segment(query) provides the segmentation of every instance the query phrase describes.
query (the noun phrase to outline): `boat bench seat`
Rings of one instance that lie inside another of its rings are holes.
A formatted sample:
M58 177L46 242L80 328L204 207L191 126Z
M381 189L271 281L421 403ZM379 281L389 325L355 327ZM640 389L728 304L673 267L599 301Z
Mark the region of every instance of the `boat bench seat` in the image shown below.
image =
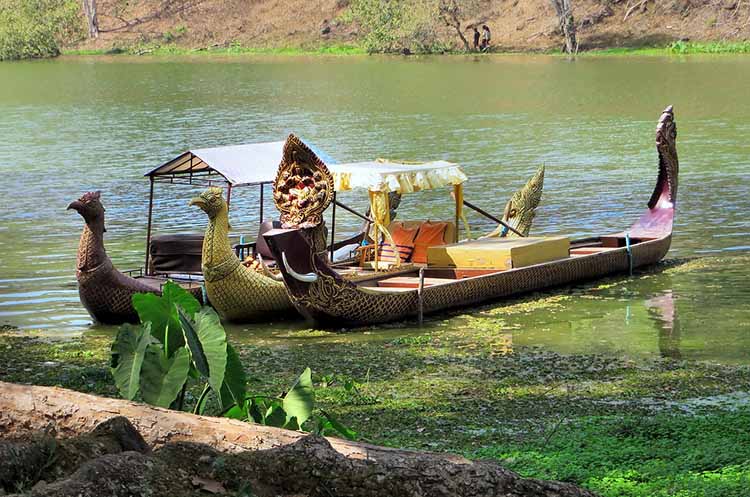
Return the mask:
M182 280L164 277L154 276L143 276L137 278L138 282L145 284L154 291L161 291L162 287L166 282L171 280L178 284L183 288L187 290L192 289L200 288L202 281L197 279L193 280Z
M579 248L574 248L570 249L570 257L588 255L616 250L619 248L617 247L581 247Z
M377 282L379 288L419 288L419 277L398 276L396 277L388 278ZM454 279L424 277L424 287L457 281Z

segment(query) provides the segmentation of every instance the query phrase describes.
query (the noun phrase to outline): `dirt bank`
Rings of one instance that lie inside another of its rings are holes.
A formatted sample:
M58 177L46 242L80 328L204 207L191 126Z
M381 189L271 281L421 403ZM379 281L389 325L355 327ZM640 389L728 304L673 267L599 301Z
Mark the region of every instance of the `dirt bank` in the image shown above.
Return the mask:
M101 34L98 40L69 44L71 49L104 49L130 47L137 45L170 45L192 49L235 46L269 49L287 47L314 50L324 46L357 45L363 33L352 19L349 0L258 0L251 2L239 0L103 0L98 3ZM675 41L738 41L750 39L750 3L734 0L668 0L659 2L647 0L574 0L573 7L581 49L617 47L662 46ZM467 21L486 23L492 30L494 48L500 51L559 49L561 43L554 11L549 0L491 0L482 16ZM462 46L454 30L438 25L438 39L457 48Z

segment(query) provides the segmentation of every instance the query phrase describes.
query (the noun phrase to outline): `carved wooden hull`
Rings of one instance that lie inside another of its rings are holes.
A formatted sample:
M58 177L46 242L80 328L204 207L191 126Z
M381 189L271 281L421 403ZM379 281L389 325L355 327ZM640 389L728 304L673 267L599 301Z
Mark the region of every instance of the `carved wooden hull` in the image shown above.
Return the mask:
M233 268L225 275L221 274L217 277L212 273L204 272L206 291L207 296L211 304L217 311L223 319L232 322L249 322L281 318L286 314L295 314L293 310L283 283L256 272L245 267L237 260Z
M594 254L577 256L547 263L456 280L423 288L423 313L432 313L452 308L471 306L485 302L535 291L600 278L608 275L628 272L631 264L636 268L653 264L661 260L669 250L671 239L670 235L632 245L630 258L626 246ZM302 314L320 324L338 326L358 326L403 320L415 317L419 311L418 289L393 291L362 286L344 279L329 268L326 261L308 251L307 258L310 264L304 264L304 259L289 255L300 250L290 250L306 244L305 236L298 230L283 230L269 236L269 245L286 254L295 272L315 273L319 276L315 282L305 283L291 277L285 272L285 281L292 302Z
M99 323L118 325L126 322L133 323L138 323L138 315L132 304L132 296L137 293L150 293L161 294L161 287L167 280L163 278L157 278L145 277L133 278L119 272L109 261L92 271L79 271L77 275L80 300L93 320ZM201 302L202 292L200 285L196 282L182 286Z
M663 112L657 125L656 142L659 159L659 176L647 210L629 230L630 241L626 242L625 233L584 241L575 242L570 257L550 262L463 278L456 272L448 279L442 279L440 283L424 287L421 296L423 313L430 313L452 308L468 306L543 289L590 280L653 264L661 260L670 249L677 184L678 164L675 145L676 131L671 106ZM325 257L319 254L317 228L277 230L266 234L266 240L276 259L284 262L280 266L291 301L303 315L319 323L338 327L367 325L407 319L419 314L420 296L416 288L399 289L379 287L377 275L367 283L346 280L330 267ZM428 268L424 272L448 271L452 270Z

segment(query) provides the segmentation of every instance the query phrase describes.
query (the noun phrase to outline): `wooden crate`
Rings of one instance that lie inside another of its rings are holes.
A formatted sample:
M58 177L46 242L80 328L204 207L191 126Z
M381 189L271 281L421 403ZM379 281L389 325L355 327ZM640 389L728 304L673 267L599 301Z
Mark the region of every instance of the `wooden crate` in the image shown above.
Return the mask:
M432 267L452 267L498 269L506 269L517 268L565 258L569 256L570 243L568 237L528 237L524 238L491 238L432 247L428 248L428 265Z

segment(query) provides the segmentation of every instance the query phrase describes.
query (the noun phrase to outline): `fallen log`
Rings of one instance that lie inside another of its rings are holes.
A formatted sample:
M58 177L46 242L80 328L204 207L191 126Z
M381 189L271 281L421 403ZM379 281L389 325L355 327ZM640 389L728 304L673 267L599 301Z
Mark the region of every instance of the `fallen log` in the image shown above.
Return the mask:
M136 483L154 495L188 495L191 485L203 491L205 482L214 489L238 489L247 482L255 495L364 496L414 497L421 496L594 497L593 493L571 484L523 478L492 461L470 461L460 456L393 449L252 424L229 419L198 416L117 399L103 398L54 387L26 386L0 382L0 438L17 440L21 437L37 439L45 433L63 440L81 438L85 441L67 441L75 447L82 447L77 454L90 451L90 459L65 468L65 479L35 487L32 495L58 496L77 495L97 495L107 483L108 495L118 495L127 474L139 475ZM121 420L112 420L120 416L126 417L148 446L144 447ZM97 433L109 440L104 451L100 441L92 445L89 438ZM161 484L168 473L172 487ZM23 460L36 460L26 451ZM125 485L125 490L130 491L135 487ZM8 454L23 453L12 449ZM185 493L176 490L181 484ZM48 448L49 443L36 444ZM112 426L118 427L112 436Z

